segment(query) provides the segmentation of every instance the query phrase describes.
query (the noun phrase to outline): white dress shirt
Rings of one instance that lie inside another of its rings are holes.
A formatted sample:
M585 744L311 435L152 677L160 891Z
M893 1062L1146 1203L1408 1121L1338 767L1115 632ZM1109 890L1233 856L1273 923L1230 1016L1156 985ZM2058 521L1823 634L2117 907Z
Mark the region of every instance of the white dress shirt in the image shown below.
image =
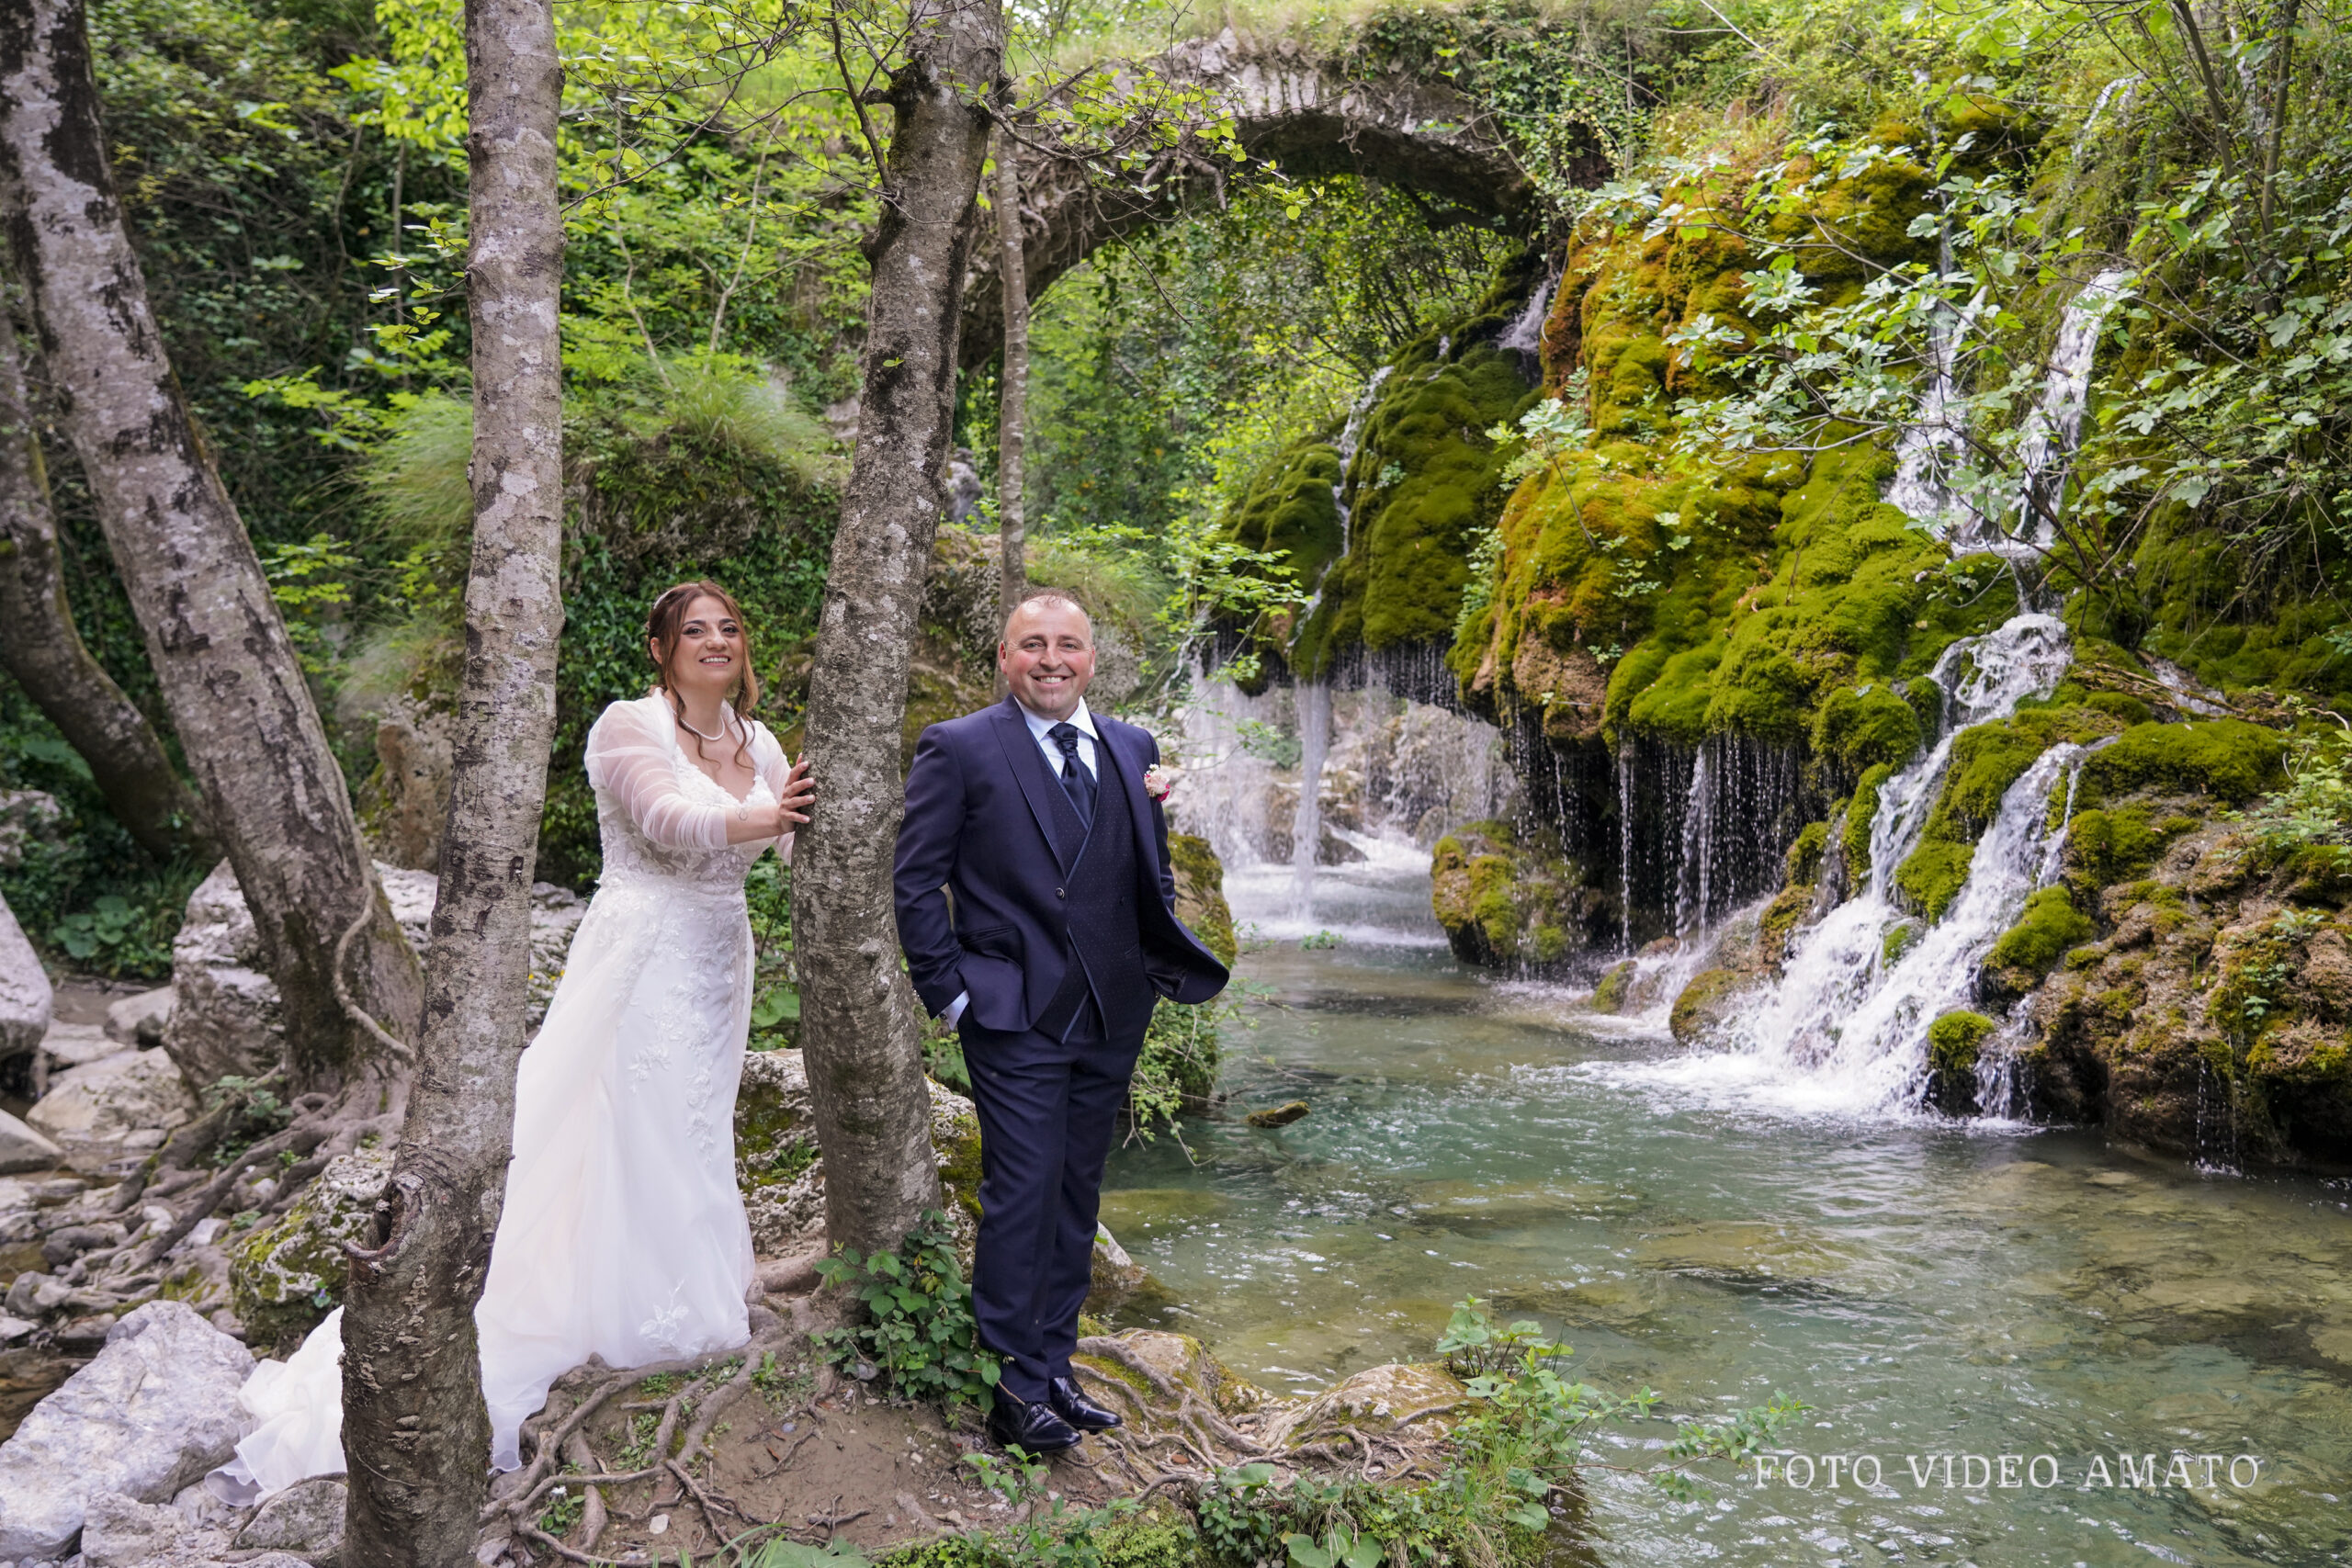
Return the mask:
M1075 711L1065 721L1043 717L1014 698L1053 775L1060 779L1065 759L1058 744L1051 739L1049 731L1059 722L1069 722L1080 731L1076 752L1091 774L1100 779L1100 766L1096 751L1099 737L1082 695ZM950 1029L956 1028L968 1002L968 992L961 992L939 1016L942 1022Z

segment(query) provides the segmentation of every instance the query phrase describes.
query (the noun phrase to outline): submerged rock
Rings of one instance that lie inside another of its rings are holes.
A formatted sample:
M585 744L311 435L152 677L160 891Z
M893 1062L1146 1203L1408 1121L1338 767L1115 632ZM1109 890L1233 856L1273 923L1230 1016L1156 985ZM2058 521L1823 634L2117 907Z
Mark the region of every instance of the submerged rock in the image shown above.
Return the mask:
M113 1493L139 1503L164 1502L230 1456L245 1423L235 1394L254 1364L246 1347L209 1325L181 1302L159 1301L136 1309L113 1327L100 1354L34 1408L0 1450L0 1560L61 1558L84 1529L89 1500Z

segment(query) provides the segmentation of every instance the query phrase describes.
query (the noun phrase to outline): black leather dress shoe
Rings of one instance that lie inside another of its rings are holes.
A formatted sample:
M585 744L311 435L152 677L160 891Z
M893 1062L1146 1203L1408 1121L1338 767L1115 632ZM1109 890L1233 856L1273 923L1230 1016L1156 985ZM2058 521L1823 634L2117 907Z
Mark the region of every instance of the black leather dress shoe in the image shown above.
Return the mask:
M1076 1378L1065 1377L1053 1379L1049 1385L1049 1398L1053 1411L1070 1426L1083 1432L1101 1431L1123 1427L1123 1419L1118 1414L1090 1400Z
M1023 1402L999 1390L987 1423L989 1435L1002 1447L1017 1446L1033 1454L1046 1454L1069 1449L1080 1443L1081 1433L1045 1403Z

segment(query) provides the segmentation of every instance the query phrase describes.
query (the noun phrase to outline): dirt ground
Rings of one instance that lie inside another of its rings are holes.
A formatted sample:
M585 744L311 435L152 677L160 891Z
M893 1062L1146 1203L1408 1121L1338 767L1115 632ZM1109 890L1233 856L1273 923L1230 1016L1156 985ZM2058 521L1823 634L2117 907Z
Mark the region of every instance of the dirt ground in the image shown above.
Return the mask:
M743 1394L711 1435L709 1461L689 1467L696 1487L692 1492L675 1473L611 1490L602 1499L609 1519L592 1550L594 1557L625 1562L674 1561L682 1551L699 1562L718 1546L762 1526L782 1525L794 1540L818 1545L837 1538L868 1552L1011 1520L1013 1511L986 1489L965 1456L988 1447L977 1412L947 1417L935 1406L887 1401L808 1365L805 1338L794 1364L780 1355L772 1392ZM1090 1441L1052 1462L1047 1485L1053 1494L1084 1505L1106 1500L1117 1490L1096 1470ZM622 1409L592 1420L590 1448L601 1469L612 1469L630 1440L628 1423L650 1413ZM586 1546L585 1519L570 1527L562 1539L576 1551ZM542 1513L542 1528L563 1517Z

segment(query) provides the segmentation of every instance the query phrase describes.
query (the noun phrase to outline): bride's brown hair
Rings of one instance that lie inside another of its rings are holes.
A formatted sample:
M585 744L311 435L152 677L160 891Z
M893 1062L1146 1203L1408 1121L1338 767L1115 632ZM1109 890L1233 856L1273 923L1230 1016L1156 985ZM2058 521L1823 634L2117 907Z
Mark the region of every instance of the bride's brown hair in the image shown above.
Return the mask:
M745 652L741 676L728 704L742 723L736 761L747 762L752 711L759 699L759 685L751 662L749 628L738 604L725 589L707 579L677 583L659 594L649 612L645 635L655 651L657 675L653 690L667 697L680 723L684 725L684 703L670 687L670 669L688 608L699 597L716 598L742 630ZM707 757L701 737L697 736L697 756Z

